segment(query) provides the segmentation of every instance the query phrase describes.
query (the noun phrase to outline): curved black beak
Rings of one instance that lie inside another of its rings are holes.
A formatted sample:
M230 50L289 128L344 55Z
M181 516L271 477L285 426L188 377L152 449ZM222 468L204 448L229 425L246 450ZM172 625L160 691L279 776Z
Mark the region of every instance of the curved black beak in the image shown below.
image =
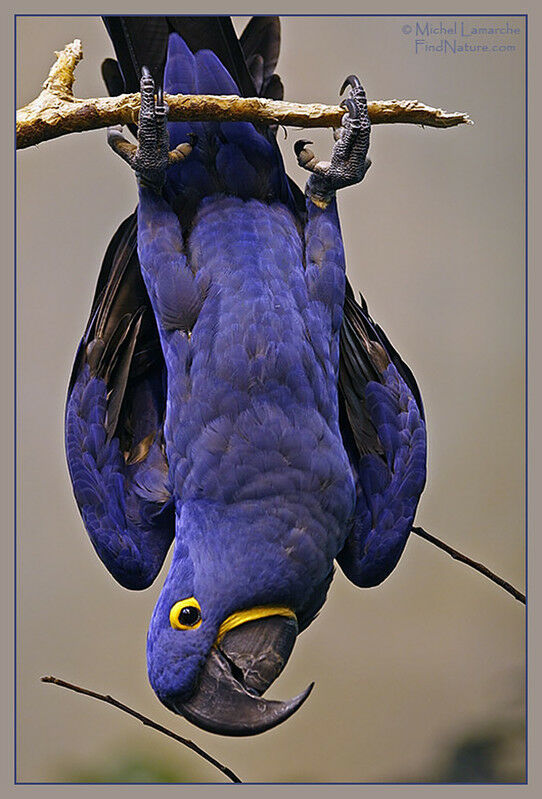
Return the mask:
M247 622L225 633L223 637L212 649L204 668L197 693L188 701L176 706L176 710L197 726L210 732L233 736L245 736L259 734L283 722L301 706L312 689L313 683L298 696L285 702L261 699L263 693L283 670L294 645L298 630L296 620L277 615L268 617Z

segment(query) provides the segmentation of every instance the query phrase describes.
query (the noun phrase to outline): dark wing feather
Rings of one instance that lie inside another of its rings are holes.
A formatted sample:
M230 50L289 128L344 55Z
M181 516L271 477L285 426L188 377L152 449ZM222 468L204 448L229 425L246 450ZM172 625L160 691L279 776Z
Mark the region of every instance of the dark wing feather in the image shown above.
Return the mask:
M359 586L373 586L385 579L398 562L409 535L420 496L425 484L426 454L426 434L423 407L419 390L411 371L401 358L379 326L370 318L364 298L359 305L355 300L351 287L347 285L340 341L339 395L340 425L344 445L351 462L357 485L357 500L353 528L337 560L348 578Z
M75 496L92 543L106 566L119 582L129 588L143 588L150 584L159 570L174 534L167 461L164 450L163 427L165 412L165 367L155 321L139 268L136 247L136 217L134 213L120 225L110 244L103 261L88 323L76 356L69 385L66 415L66 450Z
M274 71L279 57L281 37L279 16L258 16L251 18L240 38L240 42L248 68L251 74L258 95L275 99L283 99L284 91L282 83L278 75Z
M413 374L408 366L397 352L380 326L375 323L369 315L365 299L360 295L361 304L357 304L350 284L347 279L343 319L340 338L339 392L343 407L359 454L374 452L382 453L382 448L367 409L365 399L365 387L369 381L380 381L381 373L391 361L412 393L420 412L421 418L424 419L424 410L420 392Z

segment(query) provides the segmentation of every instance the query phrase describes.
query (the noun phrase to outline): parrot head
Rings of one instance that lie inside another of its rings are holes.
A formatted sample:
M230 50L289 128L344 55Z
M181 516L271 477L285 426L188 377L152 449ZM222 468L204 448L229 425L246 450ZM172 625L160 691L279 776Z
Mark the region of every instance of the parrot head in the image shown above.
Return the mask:
M283 539L276 517L233 508L218 510L198 504L192 507L184 506L177 519L177 535L171 566L151 619L147 644L148 673L152 687L163 704L201 728L214 733L237 736L258 734L284 721L302 705L312 689L313 683L296 697L287 701L266 700L261 696L283 670L292 651L300 627L306 626L299 610L307 596L306 579L310 572L300 559L288 557L278 543ZM329 577L319 599L318 604L324 603Z

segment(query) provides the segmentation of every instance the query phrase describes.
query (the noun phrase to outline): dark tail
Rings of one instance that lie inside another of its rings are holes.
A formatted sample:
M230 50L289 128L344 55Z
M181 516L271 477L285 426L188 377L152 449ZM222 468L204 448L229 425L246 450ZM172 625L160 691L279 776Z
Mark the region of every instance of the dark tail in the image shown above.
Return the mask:
M111 77L106 77L106 84L112 78L117 81L113 89L116 93L120 80L126 92L138 91L142 65L148 66L157 84L162 82L166 60L169 34L173 32L180 34L192 54L204 49L213 51L228 72L243 96L256 96L263 90L262 96L272 96L265 93L266 89L276 90L277 82L271 80L278 58L280 47L280 25L278 17L256 17L249 22L239 41L229 17L153 16L104 16L104 21L117 55L119 70L114 78L115 71L109 58L106 63Z

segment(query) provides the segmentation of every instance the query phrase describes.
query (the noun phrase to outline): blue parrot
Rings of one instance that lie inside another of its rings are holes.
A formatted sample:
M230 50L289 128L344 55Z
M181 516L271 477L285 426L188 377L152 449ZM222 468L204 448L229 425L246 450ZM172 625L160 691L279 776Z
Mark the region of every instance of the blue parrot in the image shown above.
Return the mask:
M283 669L299 634L313 621L326 599L336 562L356 586L376 586L392 571L404 550L425 480L426 440L423 406L415 378L348 284L335 191L360 181L367 171L370 126L365 93L356 76L346 78L345 112L329 162L318 160L304 139L294 145L299 164L310 172L304 194L286 174L273 127L239 122L168 122L163 92L283 98L282 82L275 72L280 42L278 17L253 17L238 40L229 17L104 17L118 60L107 59L101 69L110 94L141 90L137 145L126 140L118 127L108 130L109 145L135 170L139 194L138 210L120 225L105 254L87 327L76 355L66 406L66 452L75 497L93 547L114 578L128 589L143 589L153 583L173 542L172 562L150 622L146 651L150 683L162 704L205 730L227 735L254 735L281 723L302 705L313 685L289 701L269 701L262 696Z

